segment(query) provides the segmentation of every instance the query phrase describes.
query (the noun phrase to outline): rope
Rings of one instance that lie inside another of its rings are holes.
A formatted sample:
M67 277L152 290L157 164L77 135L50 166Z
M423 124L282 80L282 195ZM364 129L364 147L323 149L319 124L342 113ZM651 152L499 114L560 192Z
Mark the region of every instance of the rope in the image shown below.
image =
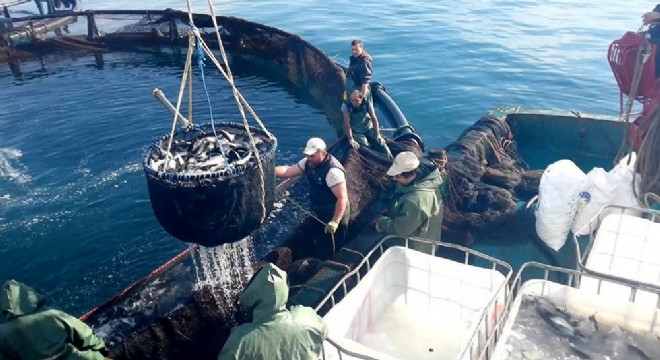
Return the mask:
M211 0L208 1L210 8L215 31L218 39L218 45L220 49L223 60L228 72L225 77L230 84L232 88L233 95L242 118L245 130L248 135L253 152L254 152L259 171L260 179L260 186L262 198L261 204L262 209L261 224L265 221L266 216L264 172L258 148L249 127L243 106L239 98L239 92L235 85L234 81L222 42L216 20L216 16L214 10ZM201 38L199 31L196 28L194 32L198 39L198 43L206 48L207 53L213 55ZM219 63L215 62L218 69L222 69ZM269 132L266 133L272 138ZM259 124L264 128L263 124Z
M192 66L191 66L189 71L188 86L188 117L189 125L192 129L193 125L193 94L192 73Z
M649 45L648 41L645 40L643 45L638 48L636 63L629 96L626 105L625 111L619 121L625 122L624 133L624 137L617 155L615 159L615 163L622 158L624 154L629 153L632 144L629 139L630 127L630 117L632 110L633 103L636 98L639 84L644 65L650 56L650 52L648 51ZM628 160L628 164L630 163L631 159L629 156Z
M199 40L197 40L197 46L196 46L198 54L198 63L200 70L201 77L203 85L207 100L211 122L212 129L217 142L219 143L219 141L216 130L214 121L213 110L205 79L204 64L205 57L204 56L204 52L200 45ZM223 146L218 146L222 155L226 158L227 154L226 155Z
M243 106L245 105L259 126L267 135L271 140L275 138L266 128L257 115L252 109L236 87L230 68L222 42L213 5L211 0L208 1L215 32L218 40L218 44L227 72L223 68L217 60L210 49L203 40L199 31L195 26L192 16L192 5L191 0L187 0L187 4L189 20L190 24L193 29L192 32L197 39L198 51L201 55L202 48L232 87L232 92L243 120L244 127L250 141L251 147L255 155L256 160L260 175L260 186L262 198L261 205L262 209L261 220L262 224L266 217L264 172L258 148L251 132L249 126Z
M634 193L642 204L648 200L648 194L660 193L660 155L657 150L660 143L660 106L654 110L649 119L651 123L649 128L641 145L639 151L635 166L635 178L639 175L639 189L637 189L636 181L633 181L633 187Z
M317 221L323 225L324 227L329 225L317 217L314 213L308 210L303 206L295 200L293 198L289 197L288 199L293 205L297 207L304 213ZM336 250L336 246L334 234L329 234L331 235L332 245L333 254L334 254Z
M268 130L254 111L247 101L237 89L236 94L240 100L243 106L248 109L248 111L252 116L259 126L271 139L275 137L268 131ZM211 60L216 66L223 76L229 81L229 76L222 67L218 61L213 54L208 46L201 37L201 35L197 29L194 32L199 39L205 51Z
M643 200L644 198L644 204L646 208L650 208L651 206L651 201L653 201L655 203L660 203L660 197L659 195L654 193L649 192L645 194L644 195Z
M174 113L174 118L171 130L166 153L168 157L172 155L170 153L176 127L177 118L180 113L180 109L183 95L185 88L187 77L191 70L192 57L192 53L194 48L194 41L192 35L189 39L189 45L182 79L179 92L176 106L176 110Z

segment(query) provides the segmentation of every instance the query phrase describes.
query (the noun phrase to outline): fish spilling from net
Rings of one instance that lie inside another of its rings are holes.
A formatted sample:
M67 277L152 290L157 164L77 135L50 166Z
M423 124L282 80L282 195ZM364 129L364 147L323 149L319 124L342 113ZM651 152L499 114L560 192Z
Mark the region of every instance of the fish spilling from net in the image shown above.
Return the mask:
M639 360L660 359L660 341L653 333L635 333L614 325L603 323L597 320L598 313L587 316L580 316L569 312L564 308L558 306L546 298L526 296L522 302L514 324L512 328L512 334L506 344L507 358L515 360L550 359L590 359L597 360L616 359Z
M168 145L167 140L161 141L156 151L152 152L148 163L151 168L159 172L192 175L221 172L234 166L247 164L251 161L256 161L249 138L245 136L237 135L222 131L217 138L212 134L207 134L192 140L175 140L169 153L166 149ZM255 145L261 153L262 147L266 145L262 139L254 138Z

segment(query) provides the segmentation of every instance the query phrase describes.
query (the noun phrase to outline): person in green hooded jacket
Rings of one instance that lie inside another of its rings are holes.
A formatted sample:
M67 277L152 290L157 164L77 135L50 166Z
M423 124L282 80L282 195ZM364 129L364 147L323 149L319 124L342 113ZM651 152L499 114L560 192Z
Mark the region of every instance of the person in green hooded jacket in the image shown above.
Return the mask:
M219 355L217 360L237 360L241 359L262 360L318 360L323 342L327 335L327 328L322 318L311 307L295 306L288 310L286 308L289 290L286 273L271 263L266 263L253 277L244 290L240 297L239 301L244 310L252 313L252 322L234 328Z
M377 219L375 225L378 232L403 238L416 237L432 240L440 241L443 213L441 190L442 178L436 165L425 159L421 161L413 152L402 152L396 156L393 164L387 172L387 176L392 176L397 182L393 201L388 210L388 214ZM410 246L414 249L427 253L431 253L431 245L411 241Z
M75 317L58 310L44 308L45 299L32 288L14 280L9 280L4 283L0 292L0 309L7 320L0 324L0 360L104 360L105 343L94 334L90 327Z

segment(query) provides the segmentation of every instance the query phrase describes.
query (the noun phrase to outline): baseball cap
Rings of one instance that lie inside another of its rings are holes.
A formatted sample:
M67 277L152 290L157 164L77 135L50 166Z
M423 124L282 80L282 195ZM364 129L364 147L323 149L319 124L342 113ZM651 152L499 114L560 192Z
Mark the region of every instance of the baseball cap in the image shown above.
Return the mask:
M420 161L414 153L409 151L405 151L398 154L394 160L394 162L387 172L387 176L394 176L398 175L402 173L411 171L415 169L420 165Z
M307 143L305 148L303 152L304 154L309 156L314 154L318 151L322 151L326 150L326 145L324 141L322 139L318 138L310 138Z

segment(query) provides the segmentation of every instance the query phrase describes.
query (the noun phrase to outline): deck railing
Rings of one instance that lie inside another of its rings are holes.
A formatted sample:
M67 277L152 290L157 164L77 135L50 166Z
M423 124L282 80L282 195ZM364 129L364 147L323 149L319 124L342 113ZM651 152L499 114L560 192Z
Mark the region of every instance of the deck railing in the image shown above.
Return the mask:
M470 255L489 264L488 268L499 272L505 277L505 281L494 291L495 295L504 292L504 304L508 303L511 294L509 285L513 272L511 266L503 261L477 251L459 245L418 238L410 238L404 239L393 236L385 236L378 241L367 253L363 255L363 260L352 270L345 275L327 294L316 307L317 311L329 304L335 306L339 299L343 299L351 289L348 283L356 285L362 280L362 276L372 269L375 263L390 246L399 245L396 241L403 242L403 246L410 248L411 243L431 244L431 255L436 256L440 248L448 248L457 250L463 253L463 264L469 265ZM461 358L465 357L470 360L489 359L503 328L505 319L505 311L497 311L497 296L493 296L482 312L478 321L478 325L470 335L469 344L477 340L477 354L467 354L471 349L470 345L462 350ZM336 358L351 357L355 359L374 360L375 358L369 355L347 349L330 336L326 341L336 354ZM324 346L321 359L328 359L332 354L326 354ZM494 316L491 329L487 320L488 316ZM485 338L478 337L480 333L485 334Z

